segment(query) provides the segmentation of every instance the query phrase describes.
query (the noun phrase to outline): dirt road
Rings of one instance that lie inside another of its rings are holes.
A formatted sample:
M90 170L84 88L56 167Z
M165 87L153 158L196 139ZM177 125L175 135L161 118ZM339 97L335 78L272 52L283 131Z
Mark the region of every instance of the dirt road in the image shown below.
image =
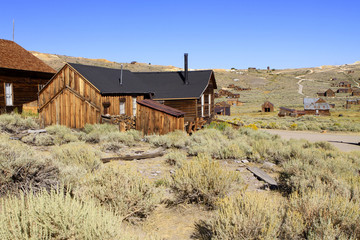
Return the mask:
M305 139L312 142L321 141L326 141L332 144L340 150L346 152L355 150L360 151L360 145L358 145L360 141L360 134L356 134L352 133L351 134L335 133L322 133L316 132L294 131L282 130L270 129L261 129L264 131L274 134L278 134L283 138L288 140L291 139Z

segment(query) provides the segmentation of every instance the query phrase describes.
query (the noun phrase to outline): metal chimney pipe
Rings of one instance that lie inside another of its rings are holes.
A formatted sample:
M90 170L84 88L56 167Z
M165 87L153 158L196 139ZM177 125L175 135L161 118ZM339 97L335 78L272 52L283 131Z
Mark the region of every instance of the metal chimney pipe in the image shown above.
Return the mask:
M184 53L184 67L185 77L184 84L188 85L189 84L188 75L188 53Z
M120 79L120 85L122 85L123 81L122 82L123 78L123 64L121 64L121 68Z

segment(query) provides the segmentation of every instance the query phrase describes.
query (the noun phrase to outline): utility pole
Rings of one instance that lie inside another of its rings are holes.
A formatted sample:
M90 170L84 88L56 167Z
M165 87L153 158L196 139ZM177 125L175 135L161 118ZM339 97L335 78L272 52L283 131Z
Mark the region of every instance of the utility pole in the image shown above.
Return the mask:
M13 43L14 41L14 35L15 27L14 18L13 20Z

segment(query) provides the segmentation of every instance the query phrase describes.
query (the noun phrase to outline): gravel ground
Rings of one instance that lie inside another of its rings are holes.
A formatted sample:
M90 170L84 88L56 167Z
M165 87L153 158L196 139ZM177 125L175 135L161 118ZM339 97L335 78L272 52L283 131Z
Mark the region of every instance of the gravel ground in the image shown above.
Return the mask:
M283 130L269 129L261 129L264 131L274 134L278 134L283 138L288 140L291 139L304 139L312 142L321 141L325 141L329 142L342 151L348 152L349 151L360 151L360 134L356 134L352 133L348 134L342 133L322 133L316 132L294 131Z

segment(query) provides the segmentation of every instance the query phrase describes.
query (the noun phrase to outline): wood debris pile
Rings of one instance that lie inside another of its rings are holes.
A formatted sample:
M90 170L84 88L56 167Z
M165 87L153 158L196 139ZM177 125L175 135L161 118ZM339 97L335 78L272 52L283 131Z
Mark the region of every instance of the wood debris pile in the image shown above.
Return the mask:
M135 129L136 118L125 115L103 115L101 116L102 120L102 123L114 124L119 125L120 130L125 131L132 129Z

